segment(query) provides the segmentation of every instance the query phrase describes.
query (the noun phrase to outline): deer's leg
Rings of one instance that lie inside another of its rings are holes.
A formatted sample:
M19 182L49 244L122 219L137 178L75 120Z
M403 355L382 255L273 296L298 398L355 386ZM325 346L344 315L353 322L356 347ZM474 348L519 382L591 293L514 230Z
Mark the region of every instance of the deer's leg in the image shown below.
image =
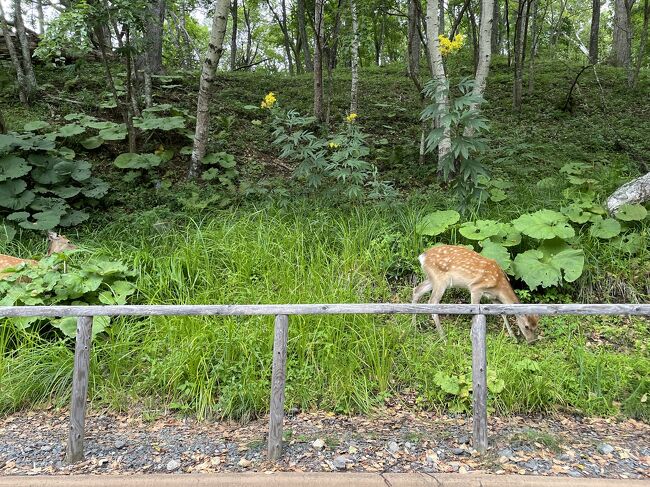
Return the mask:
M432 290L432 286L430 280L427 279L421 283L413 289L412 305L419 302L423 295ZM412 322L415 327L417 315L413 314L412 318Z
M439 304L442 297L446 289L446 287L437 283L432 284L432 292L429 300L429 304ZM444 341L446 338L444 331L441 325L440 319L438 314L432 314L432 318L433 318L437 328L439 335Z
M514 334L507 318L506 315L501 315L502 318L506 329L510 337L516 339L516 335ZM501 302L495 299L491 299L492 303L497 304Z

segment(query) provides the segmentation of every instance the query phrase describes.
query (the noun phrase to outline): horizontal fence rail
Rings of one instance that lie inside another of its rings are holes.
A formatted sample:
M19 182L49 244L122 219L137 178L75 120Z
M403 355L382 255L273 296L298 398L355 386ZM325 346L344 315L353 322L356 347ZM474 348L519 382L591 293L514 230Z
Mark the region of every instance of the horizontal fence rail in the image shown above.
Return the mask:
M421 314L494 315L506 314L511 315L533 314L546 315L650 315L650 304L477 304L412 304L372 303L370 304L270 304L248 305L134 305L80 306L36 306L0 307L0 317L42 317L99 316L231 316L289 315L371 314Z
M650 304L436 304L405 304L378 303L374 304L282 304L260 305L132 305L110 306L34 306L0 307L0 317L77 317L78 322L76 339L68 442L66 452L66 462L71 463L82 461L93 316L275 316L275 323L267 457L273 461L281 457L285 390L289 315L380 314L439 314L472 315L471 339L472 348L473 426L473 446L481 453L488 448L487 423L487 368L486 315L521 315L525 314L554 315L650 315Z

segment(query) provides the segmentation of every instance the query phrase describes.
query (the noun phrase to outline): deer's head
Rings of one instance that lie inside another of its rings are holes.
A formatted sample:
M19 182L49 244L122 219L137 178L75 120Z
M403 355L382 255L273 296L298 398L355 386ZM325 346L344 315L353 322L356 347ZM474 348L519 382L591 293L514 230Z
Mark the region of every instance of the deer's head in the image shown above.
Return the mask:
M49 244L48 247L47 256L67 250L73 250L78 248L74 245L64 236L52 231L48 231L48 240Z
M524 336L527 342L530 344L538 340L539 336L539 332L538 327L539 319L538 315L518 315L517 318L517 323L520 330Z

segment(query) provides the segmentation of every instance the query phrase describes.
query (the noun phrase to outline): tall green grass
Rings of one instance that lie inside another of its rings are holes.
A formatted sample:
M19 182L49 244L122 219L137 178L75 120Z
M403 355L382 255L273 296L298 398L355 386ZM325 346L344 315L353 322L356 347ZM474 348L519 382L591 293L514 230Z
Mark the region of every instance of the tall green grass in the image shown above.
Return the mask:
M121 259L136 268L140 302L155 304L315 303L409 301L411 281L423 243L412 231L420 209L402 206L392 209L362 208L344 211L321 210L304 207L288 210L227 211L182 225L171 223L161 232L148 224L125 226L118 222L83 238L89 251ZM204 417L214 415L239 418L252 417L267 410L271 369L273 328L272 317L155 317L143 319L125 318L114 321L107 334L96 339L92 354L90 391L93 402L123 409L144 402L159 408L169 407ZM407 316L346 315L290 317L287 407L320 408L345 413L369 411L388 397L415 391L420 407L442 410L463 400L447 394L436 384L435 375L439 370L454 377L469 373L472 364L468 319L442 317L449 336L445 344L422 316L416 328ZM498 320L490 321L488 364L505 383L504 390L491 396L491 406L500 413L569 409L591 414L625 413L649 419L647 404L640 401L649 388L650 362L646 349L633 346L624 351L587 345L584 336L598 326L598 318L589 319L545 318L541 325L549 338L532 347L512 342L502 332ZM71 342L47 342L36 334L2 326L0 336L0 411L8 411L49 401L60 404L67 403L73 350Z

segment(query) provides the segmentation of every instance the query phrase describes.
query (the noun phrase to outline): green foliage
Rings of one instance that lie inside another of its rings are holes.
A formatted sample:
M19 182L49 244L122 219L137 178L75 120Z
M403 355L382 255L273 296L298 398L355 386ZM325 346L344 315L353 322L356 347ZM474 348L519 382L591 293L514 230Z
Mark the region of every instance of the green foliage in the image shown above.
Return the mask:
M460 214L454 210L441 210L430 213L417 222L416 229L417 233L421 235L431 236L435 236L445 232L450 226L456 224L460 219Z
M481 201L484 196L484 191L481 185L487 174L487 170L481 159L487 148L487 140L484 135L489 129L487 120L478 109L484 101L483 97L473 93L474 80L463 78L457 86L460 96L452 98L449 82L435 79L426 82L423 93L432 103L423 109L420 119L435 124L426 137L426 150L431 153L448 137L450 142L450 152L438 160L438 170L442 175L444 181L452 181L459 198L461 209L466 210L471 205ZM502 188L494 187L490 196L498 202L506 198ZM449 104L439 102L439 100L449 100Z
M24 134L8 134L0 136L0 215L6 219L4 226L11 229L14 224L26 229L37 230L47 230L60 226L71 226L80 223L89 217L83 209L85 205L92 204L106 193L108 185L101 180L91 177L91 165L86 161L74 159L74 153L64 152L54 149L54 143L43 136L28 132Z
M308 128L314 124L314 118L301 116L296 110L283 111L276 103L270 110L272 118L273 136L273 144L281 148L280 157L295 161L299 164L295 170L296 177L306 182L307 186L314 190L319 190L333 197L339 198L343 196L349 200L360 200L366 197L373 199L383 199L392 198L397 194L390 183L379 180L376 167L366 160L370 150L366 142L366 137L355 120L356 114L341 125L338 131L328 139L318 136Z
M103 259L93 259L79 264L65 254L55 254L43 259L33 266L24 266L11 273L0 281L0 305L5 306L38 305L89 305L98 304L113 305L126 304L128 296L135 292L135 286L131 281L133 274L124 263ZM33 328L48 323L68 337L74 337L76 333L76 318L72 317L47 320L36 317L28 318L7 318L19 329ZM110 322L109 317L95 317L93 321L93 335L104 331Z

